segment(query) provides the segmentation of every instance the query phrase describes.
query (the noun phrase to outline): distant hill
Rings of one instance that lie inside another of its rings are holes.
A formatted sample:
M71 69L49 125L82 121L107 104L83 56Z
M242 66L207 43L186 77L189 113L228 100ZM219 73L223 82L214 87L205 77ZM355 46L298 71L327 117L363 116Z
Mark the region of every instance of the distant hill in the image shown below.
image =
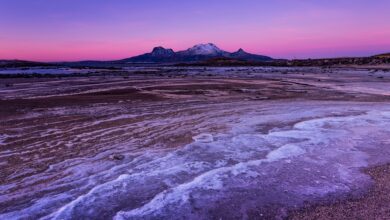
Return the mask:
M270 62L271 61L258 61L239 59L223 57L225 58L214 58L203 61L189 63L185 63L185 62L177 64L179 66L288 66L292 67L307 66L318 66L322 67L339 66L367 66L386 65L390 66L390 56L387 54L383 55L368 57L357 57L335 58L313 59L298 59L292 60L278 59L274 59Z
M312 59L299 59L288 61L288 65L293 66L325 66L346 65L375 65L390 64L390 56L385 54L381 55L379 55L368 57L350 57L334 58Z
M376 55L373 57L384 58L390 58L390 53L387 53L383 54Z
M222 50L212 43L206 44L199 44L192 47L186 50L176 52L171 49L166 49L162 47L155 47L152 52L129 58L121 60L119 62L145 63L149 62L158 63L163 63L192 62L196 62L209 60L215 58L229 58L242 60L247 61L270 61L274 60L270 57L262 55L251 54L246 52L242 49L240 49L236 52L232 53Z
M230 66L232 67L237 66L287 66L287 60L277 60L275 59L271 61L255 61L238 59L223 57L221 58L212 58L208 60L196 62L188 63L184 62L176 64L176 66L213 66L217 67Z
M29 67L47 66L51 66L52 64L40 62L29 61L19 60L0 60L0 68L12 68Z

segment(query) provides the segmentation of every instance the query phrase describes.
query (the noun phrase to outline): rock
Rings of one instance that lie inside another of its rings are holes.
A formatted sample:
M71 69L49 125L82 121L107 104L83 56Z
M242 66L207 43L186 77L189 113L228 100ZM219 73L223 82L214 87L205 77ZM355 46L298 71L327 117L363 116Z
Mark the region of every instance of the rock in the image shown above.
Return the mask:
M124 155L116 154L112 155L110 155L110 159L115 160L122 160L126 157Z

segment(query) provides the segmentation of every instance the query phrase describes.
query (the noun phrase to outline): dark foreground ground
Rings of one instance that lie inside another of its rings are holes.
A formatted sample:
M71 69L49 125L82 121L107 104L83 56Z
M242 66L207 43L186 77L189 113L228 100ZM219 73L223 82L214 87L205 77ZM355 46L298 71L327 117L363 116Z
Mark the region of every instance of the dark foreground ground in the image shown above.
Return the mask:
M105 74L96 74L74 77L0 78L0 219L265 219L368 219L385 219L389 216L388 185L389 174L387 165L390 161L390 73L385 70L375 70L363 68L255 68L249 67L237 68L152 67L117 71L103 70ZM369 167L366 174L360 171Z
M326 201L327 204L317 205L308 205L304 208L290 213L289 219L304 220L321 219L325 220L332 219L336 220L351 219L388 219L390 215L390 174L390 165L385 165L369 168L365 172L372 177L375 182L364 195L356 198L348 198L340 200L336 200Z

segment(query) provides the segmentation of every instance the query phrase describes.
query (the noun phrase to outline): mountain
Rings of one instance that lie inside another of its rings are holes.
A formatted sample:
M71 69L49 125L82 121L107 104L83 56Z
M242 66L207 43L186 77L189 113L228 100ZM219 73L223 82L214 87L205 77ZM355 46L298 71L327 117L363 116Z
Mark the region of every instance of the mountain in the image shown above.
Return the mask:
M187 49L188 50L178 52L178 55L185 56L197 56L201 55L206 56L222 56L228 53L228 52L222 50L213 44L211 43L207 43L209 44L200 44L196 45L191 48Z
M148 53L130 58L124 60L122 61L131 62L168 62L175 59L176 53L171 49L166 49L162 47L155 47L152 51L151 53Z
M230 56L227 57L240 60L251 61L270 61L273 59L271 58L266 56L260 55L251 54L246 52L242 49L240 48L237 52L231 53Z
M152 52L151 55L157 57L169 57L174 55L176 53L171 49L166 49L162 47L155 47Z
M175 52L171 49L166 49L162 47L155 47L152 52L129 58L121 60L121 62L131 62L138 63L149 62L160 63L169 62L173 63L182 62L190 62L203 61L208 60L214 58L231 58L238 59L246 61L270 61L273 59L267 56L252 54L248 53L241 49L236 52L232 53L222 50L215 45L216 44L209 43L205 44L199 44L192 47L186 50Z

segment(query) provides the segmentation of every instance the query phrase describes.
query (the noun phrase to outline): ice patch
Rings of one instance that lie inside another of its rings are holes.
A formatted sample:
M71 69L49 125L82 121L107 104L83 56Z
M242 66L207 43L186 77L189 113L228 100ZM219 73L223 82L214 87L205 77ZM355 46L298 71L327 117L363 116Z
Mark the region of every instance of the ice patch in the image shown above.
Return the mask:
M193 137L193 140L197 142L205 143L209 143L214 141L213 135L207 133L204 133L197 135Z
M383 111L379 113L382 114L380 115L387 117L385 118L390 118L390 111Z
M283 146L268 153L267 158L270 161L274 161L282 159L284 159L301 155L305 153L305 150L293 144L287 144Z
M19 212L0 214L0 218L12 216L16 217L31 214L41 214L44 209L48 219L95 219L109 213L107 218L112 218L113 213L117 212L115 219L132 219L151 218L160 219L208 217L207 209L220 206L229 214L245 209L248 203L259 205L268 203L270 198L282 204L288 201L300 201L307 198L302 196L322 196L332 192L345 191L363 179L361 173L353 173L354 168L369 165L370 156L363 149L380 150L384 158L390 154L388 138L390 131L389 111L376 110L371 112L372 106L356 105L361 115L351 114L344 105L333 107L293 105L290 103L281 107L273 104L259 111L259 106L231 107L235 110L215 121L208 112L200 116L206 118L202 124L194 128L193 121L199 118L186 115L170 119L164 118L148 121L133 125L140 133L154 126L160 128L144 135L144 139L153 140L153 136L165 138L181 129L200 134L193 137L192 143L176 148L168 148L160 144L147 149L138 148L143 142L122 142L91 158L68 159L58 164L54 164L46 171L51 175L64 175L59 180L51 183L53 187L73 187L64 201L52 206L37 199L35 203ZM25 184L46 179L47 172L43 174L26 178L19 184ZM284 128L277 131L270 129L266 135L257 129L264 125L279 126L280 121ZM126 154L126 159L117 163L106 159L113 153ZM82 138L96 138L100 135L111 136L105 129L95 133L91 132ZM106 118L98 123L108 122L133 116L129 115L117 116ZM218 122L229 128L217 132L210 127ZM158 126L172 124L171 131ZM239 207L231 210L222 202L235 203L228 207ZM123 130L120 125L110 131ZM15 196L15 194L6 194L3 198ZM283 190L294 193L290 195ZM335 113L342 116L334 117ZM207 112L211 106L206 106ZM208 131L213 133L200 133Z
M0 145L5 145L6 139L10 136L8 135L4 134L0 134Z

